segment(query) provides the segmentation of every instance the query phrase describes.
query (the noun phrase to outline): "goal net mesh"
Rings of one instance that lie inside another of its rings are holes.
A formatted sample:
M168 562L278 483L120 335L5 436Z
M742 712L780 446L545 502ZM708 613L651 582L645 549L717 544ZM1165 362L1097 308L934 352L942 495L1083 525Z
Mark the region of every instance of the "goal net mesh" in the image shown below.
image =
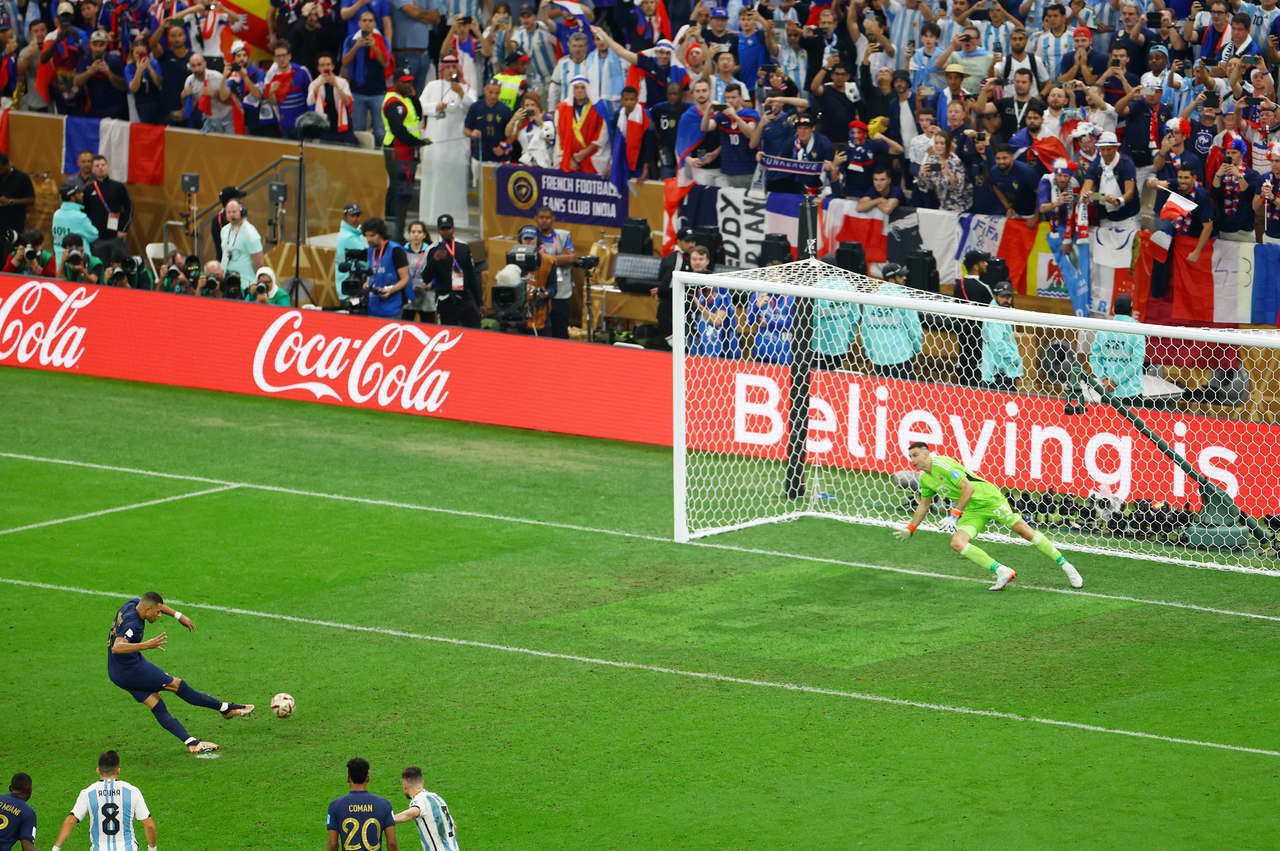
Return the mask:
M886 526L905 525L918 498L919 478L905 458L909 444L919 440L1004 489L1012 508L1066 550L1137 557L1242 571L1280 572L1280 483L1269 460L1280 444L1280 341L1274 332L1169 328L1119 320L1089 320L958 301L809 260L718 275L675 273L676 314L685 320L675 331L675 536L681 540L807 516ZM937 499L922 529L935 529L950 506ZM1014 540L1002 526L992 526L987 536Z

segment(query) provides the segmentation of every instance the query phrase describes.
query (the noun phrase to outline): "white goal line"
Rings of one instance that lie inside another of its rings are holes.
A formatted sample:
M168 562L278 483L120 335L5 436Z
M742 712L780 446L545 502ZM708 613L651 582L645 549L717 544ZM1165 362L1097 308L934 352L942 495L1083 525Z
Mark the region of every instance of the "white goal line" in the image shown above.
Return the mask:
M713 682L826 696L899 707L1033 724L1127 737L1151 741L1280 758L1280 750L1228 744L1000 711L917 701L872 694L791 683L747 678L723 674L533 649L508 645L354 624L173 599L171 603L182 607L340 630L346 633L357 632L530 656L538 658L683 677ZM113 598L128 598L130 594L0 577L0 583L37 589Z
M950 574L924 570L696 540L677 542L669 537L536 519L451 508L304 490L279 486L222 480L206 477L0 451L0 458L92 469L169 479L187 480L222 486L226 489L239 488L312 498L333 500L470 518L624 538L677 546L685 546L846 567L851 567L925 578L988 585L991 579ZM1153 606L1224 616L1280 623L1280 615L1241 611L1180 602L1019 583L1009 587L1018 591L1034 591Z

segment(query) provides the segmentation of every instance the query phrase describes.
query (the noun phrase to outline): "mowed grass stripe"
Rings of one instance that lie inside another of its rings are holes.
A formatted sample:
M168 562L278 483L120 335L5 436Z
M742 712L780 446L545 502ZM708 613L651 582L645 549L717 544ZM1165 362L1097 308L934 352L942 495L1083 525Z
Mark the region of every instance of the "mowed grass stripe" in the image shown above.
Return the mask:
M199 476L8 452L0 452L1 458L93 469L103 471L189 481L289 495L440 514L452 516L610 536L667 544L859 568L926 578L984 584L989 584L989 578L958 575L903 567L704 541L677 542L667 537L634 532L509 515L315 491L248 482L236 482ZM1073 595L1111 601L1170 608L1231 617L1280 622L1280 616L1176 601L1094 592L1087 590L1035 585L1017 581L1009 587L1016 591L1031 591Z
M907 700L880 695L818 687L801 684L752 679L713 672L695 671L628 661L576 655L357 624L353 624L174 599L170 601L174 606L325 628L497 651L547 659L684 677L713 682L826 696L931 711L1050 726L1190 746L1275 757L1280 757L1280 751L1164 735L991 710ZM0 582L30 588L120 599L130 596L123 593L0 577Z
M236 489L237 485L226 485L224 486L149 500L76 515L53 519L6 529L0 529L0 535L12 534L123 512L222 492Z

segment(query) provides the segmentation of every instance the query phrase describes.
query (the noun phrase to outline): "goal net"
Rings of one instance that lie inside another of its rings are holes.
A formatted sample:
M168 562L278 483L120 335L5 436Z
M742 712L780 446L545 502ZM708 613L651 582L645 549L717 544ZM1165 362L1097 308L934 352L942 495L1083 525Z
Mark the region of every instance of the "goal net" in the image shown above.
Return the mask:
M678 541L807 516L886 526L906 524L918 496L918 477L905 458L909 444L919 440L1004 489L1015 510L1064 549L1254 572L1280 572L1280 482L1270 461L1280 444L1280 338L1275 332L1159 326L1118 319L1089 319L957 301L807 260L723 274L675 273L674 368L675 535ZM937 499L923 529L935 528L949 506Z

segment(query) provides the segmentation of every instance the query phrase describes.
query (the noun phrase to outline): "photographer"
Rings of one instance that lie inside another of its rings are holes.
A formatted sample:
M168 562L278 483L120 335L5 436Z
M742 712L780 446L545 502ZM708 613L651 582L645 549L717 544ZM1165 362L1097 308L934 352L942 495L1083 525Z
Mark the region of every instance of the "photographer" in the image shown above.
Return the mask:
M105 267L102 274L101 283L109 286L148 290L154 289L154 280L149 269L142 266L132 257L126 257Z
M350 275L350 271L344 271L340 268L351 250L366 251L367 245L360 229L361 207L353 202L345 205L335 248L335 259L334 276L335 290L340 299L343 295L343 285Z
M288 307L290 303L289 293L277 287L275 272L269 266L263 266L257 270L254 287L244 289L244 301Z
M197 276L195 294L202 297L223 298L238 300L242 299L242 280L239 273L232 271L224 272L223 266L218 261L212 260L205 265L204 273ZM194 258L188 260L186 271L188 277L198 270L198 265L193 263Z
M367 260L369 267L369 278L364 288L368 293L368 314L372 316L399 318L408 298L405 291L408 284L408 258L402 246L389 240L385 222L377 217L366 220L362 225L361 230L367 244Z
M256 228L248 221L244 206L240 200L234 199L225 204L224 211L227 223L221 228L220 239L222 250L222 260L228 274L235 272L241 280L250 280L254 278L256 269L265 265L262 240Z
M526 92L522 97L520 110L514 113L505 130L507 137L516 141L520 149L519 163L544 168L552 168L555 137L555 127L552 121L547 120L536 92Z
M576 259L576 253L570 233L566 230L555 228L554 214L550 207L543 205L536 212L534 222L538 229L538 244L543 255L552 259L556 267L547 279L547 289L552 299L545 330L550 336L567 339L568 335L570 300L574 287L571 277L571 269Z
M39 230L31 229L20 233L13 250L5 263L2 271L24 275L34 275L51 278L56 276L57 269L53 252L42 250L43 236Z
M454 221L451 215L443 214L436 221L441 240L430 250L429 274L434 282L440 324L479 328L481 323L480 306L483 296L472 258L470 248L467 244L457 242L454 235Z
M71 233L64 237L62 243L63 254L58 276L69 282L98 284L102 281L103 265L101 261L86 252L84 240L79 234Z
M164 292L183 293L191 291L193 287L192 278L198 276L199 269L198 258L188 258L180 251L174 250L159 267L159 279L156 284L156 289ZM189 261L193 267L188 271Z

